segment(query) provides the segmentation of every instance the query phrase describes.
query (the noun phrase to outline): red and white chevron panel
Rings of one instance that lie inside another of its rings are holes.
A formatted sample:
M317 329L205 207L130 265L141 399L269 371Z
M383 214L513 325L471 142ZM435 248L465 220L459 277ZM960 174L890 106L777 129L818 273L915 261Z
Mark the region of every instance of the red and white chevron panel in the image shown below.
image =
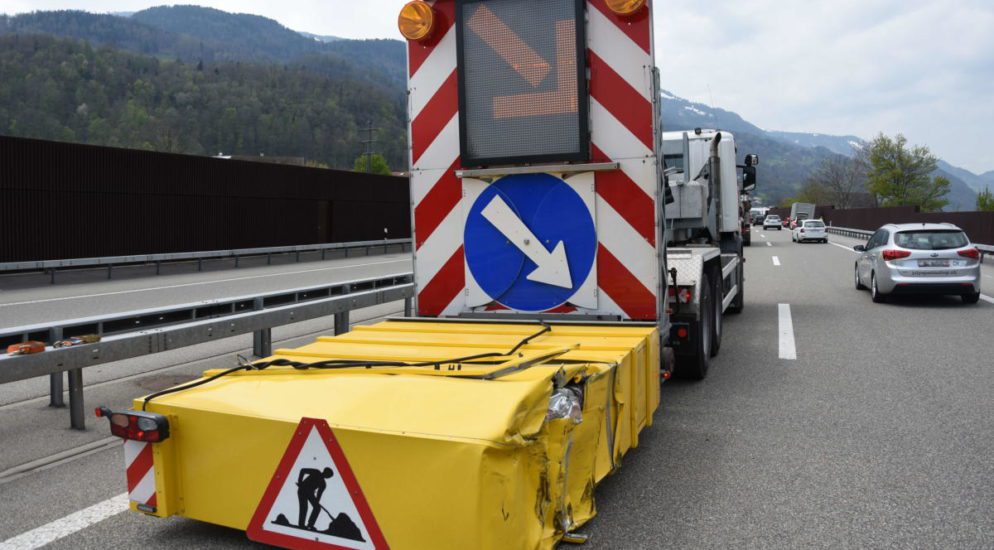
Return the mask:
M152 443L130 440L124 440L124 451L127 485L130 500L144 506L155 508L157 503L156 493L155 472L153 458Z
M657 251L657 211L655 201L658 177L654 153L653 64L651 14L648 10L633 18L619 17L609 10L603 0L589 0L587 31L592 161L619 162L620 170L595 174L596 205L595 216L599 244L597 253L598 301L597 310L577 309L578 313L612 314L635 320L654 320L657 316L657 288L660 269ZM463 186L454 173L459 166L457 55L454 0L437 0L433 5L441 24L430 44L408 43L411 173L418 314L428 316L454 315L467 309L465 299L466 280L463 247Z

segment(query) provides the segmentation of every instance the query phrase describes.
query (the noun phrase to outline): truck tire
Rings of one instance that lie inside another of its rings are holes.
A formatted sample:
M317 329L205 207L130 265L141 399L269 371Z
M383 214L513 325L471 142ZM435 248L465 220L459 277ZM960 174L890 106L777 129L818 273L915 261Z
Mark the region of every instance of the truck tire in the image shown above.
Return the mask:
M720 350L723 331L723 280L721 276L722 271L720 265L711 269L710 278L713 285L712 298L713 307L712 326L712 335L710 351L711 356L717 356Z
M742 259L740 259L740 263L737 269L738 271L738 292L726 311L731 314L738 314L742 312L744 308L744 268L742 263Z
M712 288L707 274L703 274L701 282L701 293L699 307L701 313L699 321L691 325L691 337L693 344L693 350L691 354L677 356L677 374L682 378L696 380L701 380L706 377L710 363L711 331L713 327L711 319L714 310L711 299Z

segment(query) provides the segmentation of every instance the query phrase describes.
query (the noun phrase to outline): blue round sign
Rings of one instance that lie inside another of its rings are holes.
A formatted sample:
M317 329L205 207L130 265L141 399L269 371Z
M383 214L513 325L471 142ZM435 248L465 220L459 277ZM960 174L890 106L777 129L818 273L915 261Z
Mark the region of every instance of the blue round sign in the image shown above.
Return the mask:
M576 191L562 180L546 173L505 176L489 186L475 201L468 215L464 236L466 262L474 278L487 295L504 306L520 311L537 312L554 308L566 302L586 280L593 266L597 244L595 225L588 208Z

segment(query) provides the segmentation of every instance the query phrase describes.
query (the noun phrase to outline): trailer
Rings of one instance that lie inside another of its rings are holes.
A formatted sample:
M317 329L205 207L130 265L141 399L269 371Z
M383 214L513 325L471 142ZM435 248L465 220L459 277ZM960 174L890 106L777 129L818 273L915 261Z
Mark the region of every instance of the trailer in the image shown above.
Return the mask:
M124 440L131 509L157 518L176 515L247 531L249 539L278 546L308 548L551 548L562 541L582 542L576 530L595 516L594 492L651 425L660 400L660 385L674 370L701 379L720 346L723 314L744 307L740 196L754 185L756 157L749 155L738 167L733 135L715 130L669 137L661 133L659 72L654 60L652 1L415 0L402 7L398 26L408 41L408 96L416 317L389 320L208 373L196 381L136 399L133 411L100 410Z

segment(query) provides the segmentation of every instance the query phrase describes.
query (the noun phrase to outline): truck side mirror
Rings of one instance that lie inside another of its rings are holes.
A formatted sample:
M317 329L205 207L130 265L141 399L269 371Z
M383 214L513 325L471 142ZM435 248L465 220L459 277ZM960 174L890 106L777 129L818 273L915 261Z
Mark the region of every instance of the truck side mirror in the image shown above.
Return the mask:
M748 192L754 190L757 184L756 177L756 169L753 165L748 165L743 168L743 191Z
M745 166L757 166L759 163L759 156L756 154L747 154L745 157Z

